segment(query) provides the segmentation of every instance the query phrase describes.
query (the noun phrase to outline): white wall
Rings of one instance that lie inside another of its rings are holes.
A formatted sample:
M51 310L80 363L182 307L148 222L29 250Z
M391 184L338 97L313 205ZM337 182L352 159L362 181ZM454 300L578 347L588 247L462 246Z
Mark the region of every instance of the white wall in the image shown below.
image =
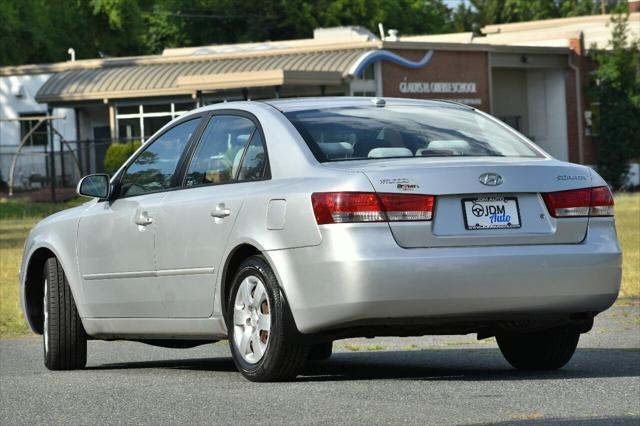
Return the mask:
M18 118L21 113L40 113L47 114L47 105L35 102L35 96L41 86L50 78L51 74L39 74L37 75L1 76L0 82L0 170L3 180L8 181L10 168L14 153L21 140L20 127L20 121L3 121L9 119ZM36 154L19 157L15 175L16 187L20 187L23 179L33 174L46 175L45 156ZM73 109L54 109L52 114L66 116L65 120L57 120L53 121L53 127L61 133L66 140L71 141L76 140L75 113ZM30 152L41 152L44 147L35 147L31 149L27 146L22 152L26 154ZM59 137L54 137L55 150L60 150Z
M527 70L527 102L529 117L527 135L532 138L537 145L559 160L568 161L568 144L565 87L564 70Z
M50 78L51 74L39 74L37 75L27 75L0 77L0 119L18 118L21 113L47 112L47 105L35 102L35 96L40 87ZM63 115L67 118L63 120L54 120L53 127L60 132L66 140L76 140L75 114L73 109L66 109L56 108L53 115ZM5 147L20 144L20 122L12 122L0 121L0 146Z

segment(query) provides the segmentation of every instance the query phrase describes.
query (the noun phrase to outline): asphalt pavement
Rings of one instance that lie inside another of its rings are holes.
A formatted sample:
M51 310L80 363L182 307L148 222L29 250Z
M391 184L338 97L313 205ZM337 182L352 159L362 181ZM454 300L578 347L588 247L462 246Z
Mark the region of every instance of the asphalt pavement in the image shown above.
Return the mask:
M582 337L579 348L570 363L564 369L554 372L535 373L514 371L503 359L493 339L477 342L474 335L409 338L352 339L336 342L334 354L328 361L311 363L294 382L258 384L246 381L234 368L226 342L186 350L157 348L138 343L89 341L88 367L83 371L51 372L43 367L41 338L32 337L0 341L0 424L279 424L481 424L640 425L640 306L614 308L597 318L594 330Z

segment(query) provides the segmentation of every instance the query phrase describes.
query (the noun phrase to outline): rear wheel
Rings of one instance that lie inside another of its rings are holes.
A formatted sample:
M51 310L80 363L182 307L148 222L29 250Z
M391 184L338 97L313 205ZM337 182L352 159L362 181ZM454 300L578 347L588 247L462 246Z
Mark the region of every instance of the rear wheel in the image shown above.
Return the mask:
M324 342L311 345L309 351L309 358L307 359L314 361L318 361L325 360L330 358L332 354L332 346L333 342Z
M239 371L250 381L276 381L294 378L302 367L308 356L308 346L288 340L285 331L290 326L286 308L286 303L274 274L267 262L262 256L252 256L241 264L235 276L227 305L226 316L229 344L234 362Z
M43 304L44 320L43 332L44 354L44 365L51 370L68 370L85 368L87 356L87 338L65 275L61 266L56 258L49 258L45 263L43 274L44 296Z
M515 368L525 370L553 370L558 369L566 365L573 355L578 344L580 333L576 331L563 329L565 330L556 330L511 336L497 336L497 342L502 353L506 360Z

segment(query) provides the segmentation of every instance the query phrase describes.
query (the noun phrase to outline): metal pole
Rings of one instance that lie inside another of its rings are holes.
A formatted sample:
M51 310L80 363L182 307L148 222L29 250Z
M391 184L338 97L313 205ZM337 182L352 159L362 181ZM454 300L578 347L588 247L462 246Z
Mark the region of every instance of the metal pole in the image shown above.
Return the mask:
M64 145L61 140L60 143L60 149L61 169L61 185L64 189L66 187L65 170ZM72 151L69 149L70 153L73 155ZM51 127L53 127L53 123L51 123ZM52 140L53 138L53 133L52 135Z
M81 171L78 178L82 178L84 174L84 163L83 154L81 149L80 138L79 111L74 109L75 126L76 136L75 134L76 149L76 153L78 161L78 165Z
M45 168L45 176L50 176L50 168L48 158L49 160L48 145L47 143L44 147L44 151L45 157L44 155L45 162L44 160ZM42 186L42 182L41 185L41 189L45 189Z
M51 198L52 202L56 202L55 183L55 148L53 138L50 129L51 126L48 126L48 132L47 132L49 139L51 149L50 156L50 160L51 182Z

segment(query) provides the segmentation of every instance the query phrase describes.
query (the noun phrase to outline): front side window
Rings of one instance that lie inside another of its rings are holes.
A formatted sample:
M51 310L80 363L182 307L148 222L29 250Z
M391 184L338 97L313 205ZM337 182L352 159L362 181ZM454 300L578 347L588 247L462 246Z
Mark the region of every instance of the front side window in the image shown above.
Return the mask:
M186 185L191 187L200 185L229 183L235 180L242 159L242 155L256 129L252 121L246 118L238 116L214 116L208 124L196 149L188 169L186 177Z
M510 157L537 157L541 156L532 146L502 126L472 110L448 107L389 106L381 108L352 107L316 110L297 111L286 113L287 118L291 121L301 134L318 160L322 162L331 161L409 157L444 157L467 156Z
M180 159L190 139L197 129L200 122L199 118L184 122L172 128L163 134L144 150L128 168L121 179L121 195L126 196L136 195L168 189L176 186L174 176Z

